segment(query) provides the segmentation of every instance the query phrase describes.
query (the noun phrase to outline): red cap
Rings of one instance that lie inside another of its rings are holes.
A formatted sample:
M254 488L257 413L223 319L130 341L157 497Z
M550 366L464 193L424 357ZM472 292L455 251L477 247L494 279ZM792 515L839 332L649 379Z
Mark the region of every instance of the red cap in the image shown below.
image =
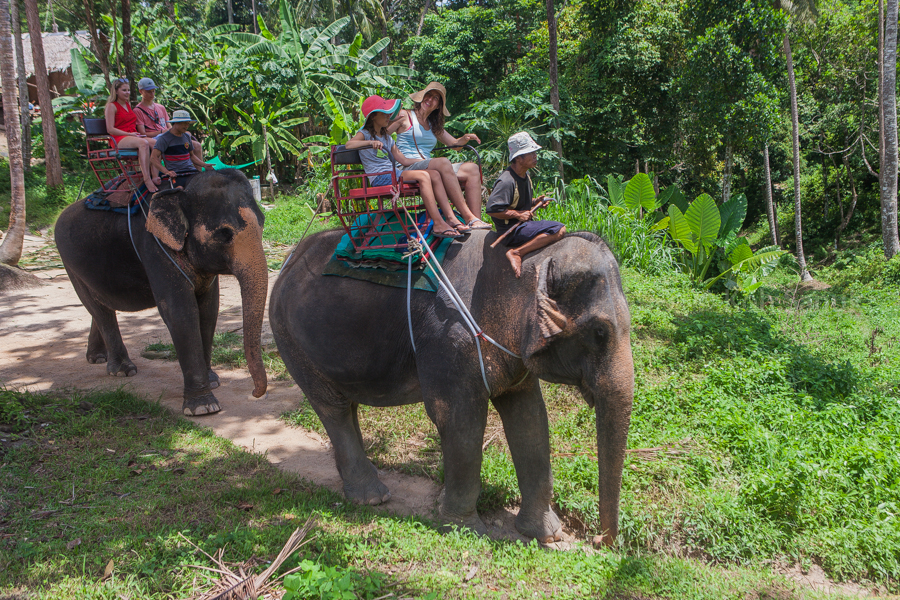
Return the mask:
M365 118L369 117L372 112L384 112L392 119L396 116L400 109L401 105L401 100L388 100L376 95L372 95L363 102L362 111Z

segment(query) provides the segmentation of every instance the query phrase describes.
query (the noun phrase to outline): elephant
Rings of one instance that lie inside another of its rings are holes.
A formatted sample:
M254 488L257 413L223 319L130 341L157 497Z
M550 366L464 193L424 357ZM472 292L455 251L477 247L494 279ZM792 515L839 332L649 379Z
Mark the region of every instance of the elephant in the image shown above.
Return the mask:
M358 404L388 408L422 402L440 435L445 477L438 517L445 526L456 525L484 535L486 528L477 512L483 440L489 399L499 413L517 475L522 501L515 523L519 533L545 543L563 538L559 519L552 509L552 481L548 417L538 380L576 386L596 414L600 522L609 545L617 535L621 480L634 391L634 372L630 338L630 313L622 288L618 264L606 243L591 233L574 233L526 258L521 279L516 278L502 251L489 248L497 233L476 231L462 243L452 243L442 267L478 325L508 352L482 340L484 379L474 338L444 287L437 292L412 289L407 316L407 290L353 279L321 275L343 232L339 230L319 233L300 242L273 287L268 311L274 337L284 363L320 418L331 441L345 496L356 503L381 504L391 497L366 455L358 415Z
M219 306L219 274L234 274L240 286L243 312L244 352L254 385L253 396L262 397L268 387L261 354L261 331L268 287L268 269L262 245L264 216L254 200L248 179L235 169L198 173L186 187L155 193L145 214L140 210L131 215L87 209L81 200L65 208L55 225L55 239L62 261L77 295L92 318L86 355L89 364L106 363L107 374L130 377L138 373L122 341L115 311L133 312L156 306L171 335L184 378L183 413L190 416L217 413L221 408L212 390L219 385L218 376L211 370L211 353Z

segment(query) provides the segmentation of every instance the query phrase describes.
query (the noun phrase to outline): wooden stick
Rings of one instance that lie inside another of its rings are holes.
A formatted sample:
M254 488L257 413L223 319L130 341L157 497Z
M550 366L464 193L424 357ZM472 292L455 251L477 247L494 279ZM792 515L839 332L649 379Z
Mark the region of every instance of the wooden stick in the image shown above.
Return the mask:
M519 228L526 221L521 221L509 229L497 238L490 246L490 248L494 248L505 238L511 233ZM535 213L538 210L546 207L550 202L554 200L553 198L547 198L535 207L530 210Z

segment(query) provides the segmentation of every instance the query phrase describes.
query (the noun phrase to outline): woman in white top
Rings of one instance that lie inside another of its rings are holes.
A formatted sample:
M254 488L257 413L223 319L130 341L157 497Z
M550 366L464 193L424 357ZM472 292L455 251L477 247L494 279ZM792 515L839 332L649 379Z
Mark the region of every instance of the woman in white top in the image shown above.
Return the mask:
M414 110L401 112L388 129L389 133L397 133L397 147L404 156L417 161L407 169L426 170L432 176L432 185L443 189L466 223L457 227L462 233L474 229L491 229L490 225L483 222L479 217L481 213L481 174L478 165L470 162L454 163L443 157L431 158L431 154L438 140L447 146L461 145L473 140L480 144L480 139L471 132L456 139L444 129L444 118L450 114L446 107L446 90L440 83L431 82L426 88L408 96L414 101ZM460 185L466 187L464 199Z

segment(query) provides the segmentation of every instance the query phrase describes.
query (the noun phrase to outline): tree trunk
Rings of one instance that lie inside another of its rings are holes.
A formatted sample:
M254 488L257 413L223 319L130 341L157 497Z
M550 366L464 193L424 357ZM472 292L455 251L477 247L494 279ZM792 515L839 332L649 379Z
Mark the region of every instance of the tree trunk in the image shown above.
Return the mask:
M554 0L546 0L546 7L549 36L549 75L551 88L550 93L551 103L558 116L560 109L560 103L558 81L558 58L557 23L555 11ZM560 178L562 185L561 189L564 189L564 170L563 155L561 139L555 138L553 142L554 148L558 155L559 159L558 169ZM557 130L559 127L559 120L557 115L555 122Z
M99 33L94 20L94 4L93 0L83 0L83 4L85 11L85 19L91 36L92 44L92 50L97 60L106 82L108 89L110 86L110 71L108 49L108 45L102 43Z
M257 30L258 25L257 23L256 0L252 0L251 4L252 12L252 20L253 32L257 34L259 33L258 28Z
M25 218L25 197L24 170L20 132L20 121L12 116L19 114L19 110L11 29L9 0L0 0L0 84L3 88L2 103L4 114L8 115L5 122L10 167L11 187L10 216L9 227L0 246L0 263L13 266L17 265L22 255L26 227Z
M879 0L878 5L878 56L877 60L878 74L878 107L879 129L879 182L881 166L884 161L884 140L882 132L884 131L884 100L883 89L884 67L884 11L883 0Z
M53 9L53 5L52 0L48 0L48 11L51 23L51 31L54 33L58 33L59 31L55 16Z
M768 142L764 146L765 191L766 201L766 206L772 240L774 245L781 247L778 233L777 220L774 208L772 189L772 183L769 157Z
M424 22L426 16L431 4L431 0L425 0L425 1L418 23L415 36L417 40L420 37ZM415 69L414 55L415 49L413 47L413 52L409 64L409 69Z
M881 203L882 233L885 255L888 259L900 252L900 239L898 235L897 196L898 151L897 130L896 80L898 0L886 0L883 75L883 96L884 124L882 135L884 142L884 161L879 171L881 175Z
M45 155L46 173L46 180L48 187L62 189L63 183L60 158L53 108L51 100L47 67L45 62L38 10L36 0L25 0L26 18L30 36L38 95L38 101L41 108L41 117Z
M851 190L851 203L848 211L846 215L842 214L842 219L835 236L835 250L837 250L840 242L841 236L853 215L857 202L858 196L852 170L850 167L848 158L845 153L842 157L843 163L848 176Z
M722 184L723 203L728 202L731 194L731 187L733 164L733 148L732 144L729 140L725 147L725 160Z
M122 33L123 51L125 74L130 83L130 100L132 104L135 103L138 95L137 82L134 64L133 40L131 22L131 9L130 4L131 0L121 0L122 16Z
M117 76L121 76L122 70L119 47L119 34L117 20L116 4L115 0L110 0L110 10L112 22L113 46L113 52L115 56L115 68Z
M228 22L229 24L233 24L233 11L232 0L226 0L227 12Z
M800 267L800 275L801 281L807 281L813 279L808 271L803 247L800 187L799 123L796 89L792 57L788 35L786 32L783 41L783 45L786 58L791 106L792 138L792 153L794 188L795 229L796 237L796 252L798 263Z
M22 158L26 174L31 171L31 118L29 106L29 97L27 83L27 71L25 67L23 43L22 44L21 21L18 0L14 0L9 4L12 27L12 34L16 57L16 73L18 85L21 122Z

